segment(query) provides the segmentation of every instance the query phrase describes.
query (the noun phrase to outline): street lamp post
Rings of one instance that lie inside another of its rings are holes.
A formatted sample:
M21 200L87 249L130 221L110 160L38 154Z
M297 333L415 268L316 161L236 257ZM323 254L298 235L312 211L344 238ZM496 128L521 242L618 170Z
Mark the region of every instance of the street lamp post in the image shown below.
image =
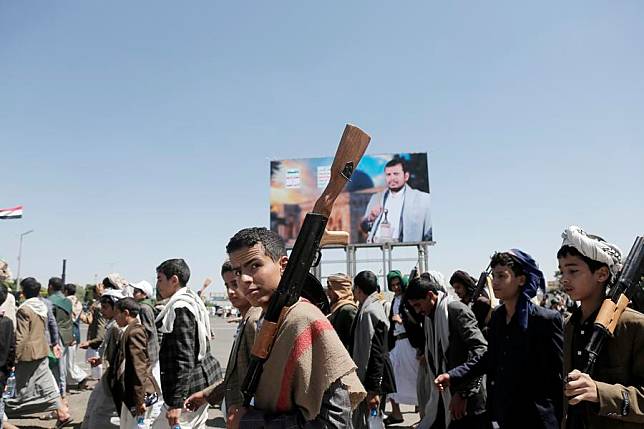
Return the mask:
M18 257L18 264L16 282L16 287L19 288L20 278L21 264L22 256L21 258L22 250L23 237L35 231L32 229L27 231L20 234L19 248Z

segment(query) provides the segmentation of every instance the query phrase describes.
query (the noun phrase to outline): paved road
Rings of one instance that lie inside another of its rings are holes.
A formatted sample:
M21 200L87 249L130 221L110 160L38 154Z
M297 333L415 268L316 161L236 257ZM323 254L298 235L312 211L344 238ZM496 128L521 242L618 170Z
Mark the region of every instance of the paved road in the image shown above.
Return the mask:
M226 319L215 317L211 319L212 323L212 329L215 335L214 339L211 344L212 353L218 360L221 363L222 367L226 365L236 327L236 323L227 323ZM90 393L89 391L80 392L76 391L71 391L67 396L70 409L74 419L74 423L68 427L78 429L83 418ZM55 421L44 421L39 419L44 414L39 414L20 419L11 419L11 423L22 429L36 429L53 428L55 425ZM221 410L212 407L209 411L209 419L207 423L207 427L216 428L224 428L225 424ZM402 425L392 426L390 428L411 428L412 424L418 421L418 415L413 412L413 407L409 407L403 406L405 421ZM84 350L77 351L77 361L82 362L81 367L89 373L89 366L84 359ZM81 338L85 338L86 328L84 325Z

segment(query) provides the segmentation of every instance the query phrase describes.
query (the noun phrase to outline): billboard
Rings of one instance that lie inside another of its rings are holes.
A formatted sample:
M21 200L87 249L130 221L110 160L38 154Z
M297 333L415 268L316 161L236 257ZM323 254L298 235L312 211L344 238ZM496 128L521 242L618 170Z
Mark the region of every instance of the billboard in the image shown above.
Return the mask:
M346 231L350 233L350 243L407 242L432 241L432 230L430 214L430 192L427 153L401 153L397 154L365 155L357 167L351 180L337 199L326 229ZM276 160L270 161L270 228L281 236L289 247L293 245L305 216L310 211L329 180L332 157Z

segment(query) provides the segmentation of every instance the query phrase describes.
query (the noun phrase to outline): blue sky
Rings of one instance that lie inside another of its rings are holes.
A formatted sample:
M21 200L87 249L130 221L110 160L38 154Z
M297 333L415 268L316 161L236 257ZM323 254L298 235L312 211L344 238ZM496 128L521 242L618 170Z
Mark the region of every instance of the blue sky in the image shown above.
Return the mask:
M224 2L220 1L0 2L0 142L3 178L0 187L0 207L25 206L25 219L0 222L0 258L8 259L15 273L19 233L34 228L35 232L25 238L22 273L44 279L60 272L61 259L68 258L69 280L85 284L114 270L133 280L153 280L156 264L169 257L185 257L193 270L193 285L208 275L216 277L228 238L241 227L268 224L269 159L332 155L345 122L355 122L373 136L369 153L429 152L435 240L429 265L448 274L458 268L479 272L493 251L518 246L533 254L549 277L555 269L561 230L575 223L628 249L637 233L642 234L644 169L644 50L644 4L639 1L580 1L530 3L508 1L436 2Z

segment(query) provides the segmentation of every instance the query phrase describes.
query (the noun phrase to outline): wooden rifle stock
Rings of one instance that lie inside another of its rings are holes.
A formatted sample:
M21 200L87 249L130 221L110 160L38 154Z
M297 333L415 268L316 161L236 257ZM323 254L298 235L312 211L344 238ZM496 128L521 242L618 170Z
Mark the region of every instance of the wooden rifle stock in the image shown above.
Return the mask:
M244 398L244 406L248 406L257 389L262 374L263 364L269 357L279 326L280 320L291 305L298 301L307 275L318 252L325 233L325 228L335 201L358 165L370 141L370 137L357 127L347 124L342 136L332 164L330 181L316 202L312 212L307 214L297 237L286 267L276 290L271 297L262 324L251 353L248 371L240 388ZM327 233L327 243L329 238L338 239L339 235Z
M320 242L320 247L331 245L339 245L344 246L348 245L349 241L349 233L345 231L333 231L325 230L324 234Z

